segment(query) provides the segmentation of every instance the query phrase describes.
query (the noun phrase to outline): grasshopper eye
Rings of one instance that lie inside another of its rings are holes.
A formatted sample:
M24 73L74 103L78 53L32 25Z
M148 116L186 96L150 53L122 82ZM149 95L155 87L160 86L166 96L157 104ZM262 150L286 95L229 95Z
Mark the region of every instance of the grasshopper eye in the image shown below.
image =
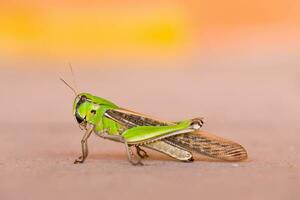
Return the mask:
M80 104L84 103L87 99L88 98L84 95L82 96L81 96L80 100L77 102Z
M96 110L91 110L92 115L93 114L96 114Z

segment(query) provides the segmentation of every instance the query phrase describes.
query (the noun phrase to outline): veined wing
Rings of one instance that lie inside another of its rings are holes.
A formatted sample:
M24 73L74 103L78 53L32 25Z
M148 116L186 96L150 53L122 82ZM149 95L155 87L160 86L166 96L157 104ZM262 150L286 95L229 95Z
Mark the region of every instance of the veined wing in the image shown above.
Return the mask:
M245 149L239 144L229 140L210 134L206 133L202 131L197 131L187 134L183 134L171 137L164 139L167 143L175 144L189 151L198 153L207 156L227 161L239 161L247 159L247 153Z
M247 159L247 153L245 149L239 144L229 140L201 131L194 131L196 132L173 136L163 139L163 141L170 144L174 146L180 147L189 151L198 153L207 156L218 159L229 161L238 161ZM106 113L106 116L120 123L129 128L136 126L156 126L171 125L175 123L158 120L151 117L121 108L121 109L108 110Z
M137 126L157 126L172 125L176 123L174 123L168 122L156 119L152 117L141 114L136 112L121 108L117 108L119 109L110 109L106 111L105 116L129 128Z

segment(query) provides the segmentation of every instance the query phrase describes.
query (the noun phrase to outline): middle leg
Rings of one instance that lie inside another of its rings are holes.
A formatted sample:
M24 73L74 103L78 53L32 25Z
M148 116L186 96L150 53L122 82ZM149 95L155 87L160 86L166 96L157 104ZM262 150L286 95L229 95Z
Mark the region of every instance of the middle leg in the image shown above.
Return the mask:
M125 145L127 156L130 163L134 165L143 165L143 164L140 159L135 156L132 151L126 140L120 135L110 135L105 132L107 131L104 131L100 133L97 133L97 135L105 139L109 139L114 141L124 143ZM147 153L146 154L147 156ZM134 158L136 159L133 159Z

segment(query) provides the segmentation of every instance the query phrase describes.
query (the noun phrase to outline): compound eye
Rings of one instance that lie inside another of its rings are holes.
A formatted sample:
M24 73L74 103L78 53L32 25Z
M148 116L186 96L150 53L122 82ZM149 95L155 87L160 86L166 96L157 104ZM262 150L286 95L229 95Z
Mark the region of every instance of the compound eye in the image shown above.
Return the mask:
M81 97L79 101L80 104L85 102L87 99L88 98L84 95L82 96Z

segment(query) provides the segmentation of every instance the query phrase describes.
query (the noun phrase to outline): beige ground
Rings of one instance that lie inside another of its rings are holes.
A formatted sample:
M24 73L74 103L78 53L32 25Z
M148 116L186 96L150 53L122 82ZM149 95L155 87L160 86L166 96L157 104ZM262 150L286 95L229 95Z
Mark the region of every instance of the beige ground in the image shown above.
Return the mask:
M210 59L197 63L177 64L183 66L194 66L194 68L141 69L137 68L125 69L105 69L101 68L84 70L79 63L75 69L79 86L82 91L89 91L112 100L121 106L169 120L177 120L201 116L206 117L205 130L237 141L245 146L249 154L249 160L241 163L231 163L200 161L192 163L181 163L159 154L150 151L151 158L145 161L145 167L133 167L126 161L124 146L92 136L90 140L90 156L84 165L72 165L73 160L80 154L80 140L82 134L71 115L72 93L58 81L57 74L63 74L67 80L71 80L68 70L17 70L7 63L2 64L8 69L2 69L0 76L1 105L0 128L0 200L17 199L27 200L36 199L195 199L290 199L300 199L300 141L299 137L300 85L300 63L297 57L284 58L276 56L262 62L251 58L226 58Z

